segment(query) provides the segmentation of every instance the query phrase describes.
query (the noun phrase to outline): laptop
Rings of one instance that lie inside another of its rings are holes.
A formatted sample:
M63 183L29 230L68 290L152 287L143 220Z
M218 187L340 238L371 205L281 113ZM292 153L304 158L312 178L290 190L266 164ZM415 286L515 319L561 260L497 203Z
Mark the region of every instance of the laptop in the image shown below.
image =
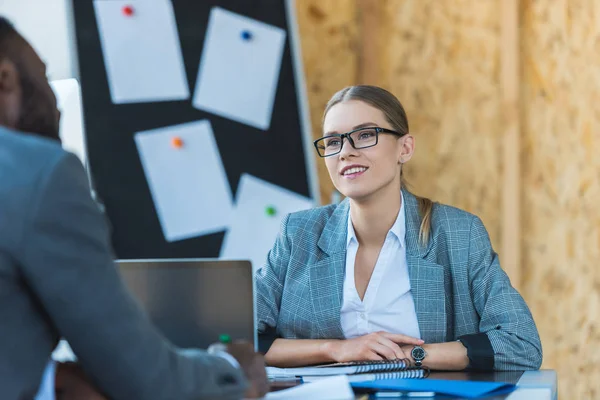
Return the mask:
M164 336L178 347L206 349L209 345L218 341L220 335L227 334L234 340L241 339L253 343L256 350L257 340L255 325L253 277L251 263L247 261L232 261L209 259L153 259L151 260L118 260L117 264L123 279L132 293Z

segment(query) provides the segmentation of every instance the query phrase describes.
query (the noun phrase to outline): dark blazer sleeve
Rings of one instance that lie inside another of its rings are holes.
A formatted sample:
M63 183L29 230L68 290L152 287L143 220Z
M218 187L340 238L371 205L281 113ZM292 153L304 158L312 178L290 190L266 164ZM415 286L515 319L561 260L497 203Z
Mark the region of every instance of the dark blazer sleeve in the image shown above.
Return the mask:
M469 262L469 277L473 301L480 317L479 334L467 335L459 338L467 348L468 355L471 362L471 367L475 369L524 370L539 369L542 361L542 346L536 326L530 311L523 298L511 284L507 275L500 266L497 254L493 251L488 234L481 220L474 216L470 231Z
M266 353L277 336L277 324L286 273L291 251L289 241L287 235L287 227L290 215L287 215L282 222L279 234L273 247L268 254L266 263L257 271L256 276L257 325L259 340L259 351Z
M34 196L32 209L17 254L25 281L44 308L58 331L70 344L83 367L100 389L113 399L168 399L241 398L247 385L241 371L235 368L224 359L200 351L182 351L175 348L162 337L127 291L113 262L106 221L91 197L85 173L79 160L70 153L62 153L45 174Z

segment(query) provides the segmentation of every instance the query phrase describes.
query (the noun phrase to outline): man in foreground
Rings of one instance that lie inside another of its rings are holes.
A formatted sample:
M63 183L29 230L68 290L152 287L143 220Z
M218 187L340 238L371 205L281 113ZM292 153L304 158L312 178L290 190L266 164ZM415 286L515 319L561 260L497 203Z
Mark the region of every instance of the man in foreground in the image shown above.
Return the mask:
M249 344L233 344L227 353L213 355L200 350L179 350L162 337L127 291L114 265L106 222L93 201L83 167L75 156L62 150L58 134L59 118L55 97L46 79L45 65L26 41L18 34L7 20L0 17L0 321L0 391L5 399L32 399L36 394L44 371L59 337L64 337L77 355L81 369L68 365L58 365L56 380L66 397L83 398L104 395L112 399L184 399L260 397L268 390L263 358L255 353Z

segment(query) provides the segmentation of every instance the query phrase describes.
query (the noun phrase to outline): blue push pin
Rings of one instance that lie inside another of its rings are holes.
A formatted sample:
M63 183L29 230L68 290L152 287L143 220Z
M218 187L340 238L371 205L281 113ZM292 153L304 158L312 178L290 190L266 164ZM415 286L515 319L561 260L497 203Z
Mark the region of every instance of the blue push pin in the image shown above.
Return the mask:
M252 33L250 31L246 30L244 30L243 32L242 30L241 36L243 40L248 41L252 39Z

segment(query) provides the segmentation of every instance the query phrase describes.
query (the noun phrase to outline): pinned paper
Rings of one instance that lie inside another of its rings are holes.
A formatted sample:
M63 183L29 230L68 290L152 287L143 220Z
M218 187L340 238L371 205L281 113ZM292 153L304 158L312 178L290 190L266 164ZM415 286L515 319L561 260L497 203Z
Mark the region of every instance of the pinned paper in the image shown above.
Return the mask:
M268 393L265 397L266 400L302 400L306 399L317 400L353 400L356 398L346 375L340 375L324 378L318 381L299 385L289 388Z
M65 79L49 82L57 98L57 105L61 113L59 132L63 148L77 155L85 166L86 161L85 138L84 139L82 108L80 84L74 79Z
M212 233L225 230L231 224L232 210L232 195L209 120L203 120L198 122L194 122L136 133L135 140L165 239L169 242ZM177 137L186 145L174 151L172 144Z
M213 7L211 11L201 59L193 101L193 107L264 130L269 129L285 43L285 30L226 10L219 7Z
M247 174L243 174L238 187L234 211L232 218L232 224L225 236L220 255L221 258L230 259L250 259L255 270L263 266L269 251L273 246L277 237L282 219L290 213L314 207L314 202L310 199L293 192Z
M139 0L95 0L94 4L110 92L113 103L151 102L188 99L190 95L172 3L168 0L143 1Z

